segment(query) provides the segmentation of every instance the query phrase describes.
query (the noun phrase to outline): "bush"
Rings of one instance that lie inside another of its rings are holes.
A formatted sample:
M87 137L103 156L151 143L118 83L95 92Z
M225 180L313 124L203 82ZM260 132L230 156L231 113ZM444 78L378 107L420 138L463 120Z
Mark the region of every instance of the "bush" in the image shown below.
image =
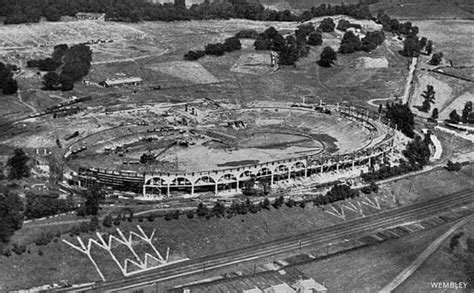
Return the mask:
M186 213L187 217L187 218L191 219L195 217L194 216L195 212L192 210L191 210Z
M323 19L318 29L319 29L323 32L333 32L336 25L332 19L333 18L326 18L324 19Z
M24 253L25 251L26 253L26 246L24 245L19 245L17 243L13 244L13 246L12 251L16 253L18 255L20 255Z
M107 228L111 228L113 224L113 219L111 215L109 214L105 216L103 221L102 224L103 226Z
M196 50L194 51L190 50L189 52L184 55L184 59L190 61L194 61L199 59L205 56L205 51L200 50Z
M365 186L361 188L361 192L365 194L370 194L372 191L370 187L369 186Z
M235 36L236 38L240 38L257 39L259 36L258 32L256 30L250 29L246 29L239 31Z
M231 38L227 38L224 42L223 46L225 51L230 52L234 51L242 49L241 48L241 43L239 39L240 38L233 37Z
M307 44L313 46L317 46L322 45L323 41L322 36L320 33L316 32L312 32L311 34L310 32L308 39Z
M172 213L167 213L164 218L166 221L169 221L173 219L174 214Z
M39 250L38 253L39 256L43 256L43 254L44 254L42 250Z
M118 216L113 220L113 224L116 226L119 226L121 222L121 218Z
M223 44L217 43L213 44L209 44L205 46L205 54L208 55L221 56L225 54L226 48Z
M460 171L462 167L461 163L458 162L454 163L453 162L449 160L446 167L446 170L451 172L452 171L456 171L454 172Z
M176 210L173 215L173 218L177 220L179 219L180 215L180 214L179 210Z
M35 244L38 246L46 245L52 241L53 235L49 232L47 233L41 233L41 235L35 240Z
M153 222L155 218L156 217L152 214L150 214L150 216L149 214L147 218L149 222Z

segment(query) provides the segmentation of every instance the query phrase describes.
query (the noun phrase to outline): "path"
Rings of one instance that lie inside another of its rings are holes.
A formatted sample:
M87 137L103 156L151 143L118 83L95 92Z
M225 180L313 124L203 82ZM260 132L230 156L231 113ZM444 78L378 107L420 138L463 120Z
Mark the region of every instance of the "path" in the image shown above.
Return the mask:
M412 58L412 61L409 67L409 74L408 74L406 83L403 95L397 98L391 98L393 97L386 98L382 98L372 99L366 102L372 106L377 107L379 106L373 102L378 101L393 100L397 99L401 100L401 103L404 104L408 102L409 102L410 94L411 89L414 76L414 73L417 65L418 59L416 58Z
M17 94L18 99L21 104L28 108L34 113L38 112L37 111L36 108L35 108L27 103L23 101L20 87L18 87ZM23 66L21 59L19 62L20 62L19 67L22 68Z
M454 225L450 229L428 246L428 248L421 253L415 261L406 268L398 275L387 285L380 290L379 293L387 293L392 292L415 272L428 258L432 254L440 247L447 238L459 228L464 225L471 220L474 219L474 215L465 218Z
M380 101L394 100L397 98L388 97L390 98L380 98L372 99L366 102L370 105L378 108L378 105L373 102Z
M161 54L155 55L146 55L133 58L129 58L110 60L92 62L91 65L106 64L116 63L125 62L135 62L136 60L159 56L165 54L163 53L167 53L167 51L166 51Z

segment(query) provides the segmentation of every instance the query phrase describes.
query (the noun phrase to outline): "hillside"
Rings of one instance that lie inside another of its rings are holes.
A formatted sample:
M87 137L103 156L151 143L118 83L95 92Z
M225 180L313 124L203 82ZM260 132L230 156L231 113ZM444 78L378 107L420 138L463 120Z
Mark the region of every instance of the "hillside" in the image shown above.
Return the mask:
M468 0L378 0L377 3L370 5L370 9L375 16L380 9L385 11L388 15L401 19L436 19L440 18L470 19L474 18L474 4ZM358 0L259 0L265 6L280 10L290 8L294 10L308 10L323 4L337 5L342 3L347 4L355 4L361 2Z

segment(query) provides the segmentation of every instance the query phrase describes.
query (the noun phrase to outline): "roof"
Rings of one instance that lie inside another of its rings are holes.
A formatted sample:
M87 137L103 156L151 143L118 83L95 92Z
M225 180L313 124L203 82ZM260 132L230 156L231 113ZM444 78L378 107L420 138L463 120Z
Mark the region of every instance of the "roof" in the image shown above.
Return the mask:
M92 13L82 12L78 12L77 14L76 12L76 17L79 16L84 16L97 17L101 17L105 15L105 13Z
M268 288L264 289L264 293L295 293L296 291L290 287L287 283L281 283L283 284L275 285L274 285Z
M242 291L244 292L242 293L263 293L263 291L256 287L255 288Z
M138 77L127 77L125 78L107 79L104 81L105 83L106 84L110 86L110 85L114 85L132 83L141 82L143 81L142 78Z
M311 289L313 289L317 291L317 292L326 291L327 291L327 288L322 285L314 280L315 279L309 278L311 279L300 280L295 283L292 287L298 290L299 288L301 291L302 292L310 292Z

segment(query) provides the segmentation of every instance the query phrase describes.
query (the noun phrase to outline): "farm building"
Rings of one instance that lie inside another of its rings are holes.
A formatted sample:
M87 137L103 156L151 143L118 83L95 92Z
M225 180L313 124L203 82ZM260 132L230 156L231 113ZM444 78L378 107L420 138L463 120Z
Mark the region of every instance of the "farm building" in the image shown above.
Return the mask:
M78 12L76 15L76 19L79 20L95 20L104 21L105 19L105 13L90 13Z
M130 85L136 86L142 84L143 80L139 77L126 77L126 78L106 79L105 81L99 82L99 86L100 85L104 87L117 87L121 86Z

